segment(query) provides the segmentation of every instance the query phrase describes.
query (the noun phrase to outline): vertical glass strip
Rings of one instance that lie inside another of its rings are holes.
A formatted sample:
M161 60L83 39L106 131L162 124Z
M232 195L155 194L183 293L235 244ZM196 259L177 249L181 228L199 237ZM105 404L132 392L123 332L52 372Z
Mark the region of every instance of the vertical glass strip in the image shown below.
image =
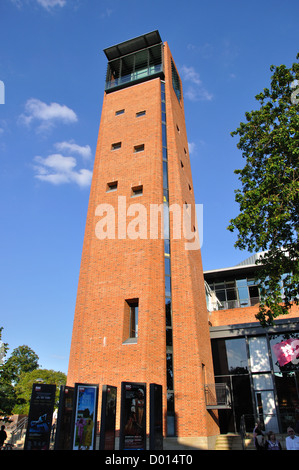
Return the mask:
M172 304L171 281L171 263L170 240L169 211L169 198L168 175L168 163L167 142L166 119L165 83L161 81L161 104L162 130L163 180L163 195L164 217L164 225L163 229L164 237L165 280L165 315L166 321L165 325L166 329L166 356L167 390L167 435L175 435L174 416L174 392L173 369L173 351L172 328Z

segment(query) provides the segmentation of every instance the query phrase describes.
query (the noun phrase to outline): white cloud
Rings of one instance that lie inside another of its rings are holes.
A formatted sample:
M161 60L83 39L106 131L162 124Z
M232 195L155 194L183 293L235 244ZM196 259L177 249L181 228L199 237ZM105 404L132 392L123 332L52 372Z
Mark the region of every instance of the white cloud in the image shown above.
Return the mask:
M65 6L67 2L67 0L31 0L31 1L34 2L38 3L41 6L49 11L52 8L57 7L55 6L61 7ZM15 0L11 0L11 2L15 4L18 8L21 8L24 4L28 4L30 1L30 0Z
M62 7L66 4L66 0L37 0L37 3L41 5L43 7L49 10L49 9L57 6Z
M92 176L92 171L85 169L76 170L77 162L75 158L70 156L67 157L60 154L52 154L45 158L37 156L33 159L36 163L34 166L35 174L35 178L39 179L39 180L48 182L55 185L66 183L75 183L82 187L86 187L90 185Z
M20 116L20 121L29 126L33 121L38 121L40 124L38 129L41 130L48 129L54 126L58 122L62 122L67 124L77 122L78 118L75 112L67 106L56 103L47 104L35 98L32 98L26 101L25 108L25 113Z
M195 71L194 67L190 67L183 65L182 69L182 73L184 78L186 81L190 81L195 84L200 85L202 85L202 81L200 80L198 72Z
M201 100L209 101L213 99L213 95L209 92L207 90L204 86L201 80L198 72L191 66L182 65L181 71L182 79L186 81L192 83L188 87L184 93L184 96L192 101L196 101Z
M78 154L79 155L85 159L89 159L91 156L91 149L89 145L84 146L80 146L73 141L65 142L60 142L55 144L55 148L59 151L63 152L64 151Z
M190 155L194 154L196 148L196 144L193 142L188 142L188 146L189 152Z

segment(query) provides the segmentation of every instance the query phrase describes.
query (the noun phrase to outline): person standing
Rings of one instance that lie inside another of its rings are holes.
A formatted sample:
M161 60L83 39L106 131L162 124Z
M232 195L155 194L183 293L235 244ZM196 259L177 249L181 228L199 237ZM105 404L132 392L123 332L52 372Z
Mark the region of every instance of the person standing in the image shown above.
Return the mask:
M5 430L5 426L3 425L1 426L0 435L0 447L2 447L7 437L7 434Z
M258 450L264 450L264 442L265 444L264 436L265 432L262 429L262 427L260 421L258 420L255 427L253 431L254 443L257 451Z

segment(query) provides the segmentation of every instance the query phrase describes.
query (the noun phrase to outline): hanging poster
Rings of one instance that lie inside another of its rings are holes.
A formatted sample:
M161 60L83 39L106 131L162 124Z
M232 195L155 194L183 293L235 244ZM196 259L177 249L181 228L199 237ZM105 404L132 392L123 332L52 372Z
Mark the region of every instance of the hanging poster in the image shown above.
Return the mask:
M103 385L102 392L101 424L100 439L100 450L114 450L115 446L115 429L116 413L117 391L117 387L112 386L108 385Z
M146 450L146 383L136 383L122 382L121 387L121 412L120 435L120 450Z
M76 398L75 407L73 441L73 450L93 450L95 447L96 430L97 420L98 385L82 384L75 384L75 400Z
M52 419L55 400L56 385L50 384L43 384L35 383L33 385L28 420L28 424L24 446L24 450L49 450L51 429L52 425Z

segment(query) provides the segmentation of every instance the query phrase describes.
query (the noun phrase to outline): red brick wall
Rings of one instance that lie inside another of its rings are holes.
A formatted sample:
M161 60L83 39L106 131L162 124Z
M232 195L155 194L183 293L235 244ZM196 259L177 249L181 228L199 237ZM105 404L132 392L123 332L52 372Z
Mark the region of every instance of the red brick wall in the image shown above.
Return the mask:
M107 94L104 98L86 225L75 313L68 374L68 386L77 382L98 383L101 389L103 384L116 385L119 393L121 381L147 382L149 391L149 383L162 384L164 392L164 409L166 412L166 354L164 286L164 243L162 239L150 240L150 227L148 222L146 239L118 239L118 196L125 196L127 205L139 203L145 206L149 215L151 203L162 204L163 193L160 78L149 81ZM185 251L185 240L171 240L173 318L174 381L178 436L205 436L217 434L219 429L205 407L203 388L204 382L211 383L214 379L200 251ZM165 44L165 55L170 204L194 203L194 199L183 104L179 104L172 87L169 48ZM102 218L95 215L97 206L103 203L111 204L115 209L116 238L100 240L95 235L96 224ZM139 298L138 344L124 344L125 299ZM143 185L143 196L131 198L131 186ZM107 182L118 181L118 191L106 193ZM145 144L145 151L134 155L133 147L140 144ZM111 143L122 142L122 149L111 151ZM117 426L119 426L120 397L118 393ZM136 118L136 113L146 109L146 116ZM115 111L126 109L123 114L115 117ZM183 169L180 160L185 164Z
M147 228L148 236L146 240L118 239L118 196L126 197L127 208L131 203L142 203L149 210L149 203L162 203L162 156L160 108L160 81L157 79L105 95L103 105L85 233L75 314L68 375L68 384L83 382L116 385L119 391L121 381L155 382L166 386L164 279L164 249L163 240L151 240L149 236L149 223ZM137 344L123 344L125 308L125 299L139 298L139 334ZM95 216L97 206L103 203L111 204L115 209L115 239L99 240L95 234L96 224L102 218ZM131 187L143 184L143 196L131 198ZM118 180L118 189L114 192L106 193L106 183ZM145 143L145 151L134 155L133 146ZM111 151L111 143L122 141L122 149ZM135 113L146 109L146 116L137 118ZM115 111L125 108L125 113L115 117ZM127 225L135 218L127 217ZM118 400L118 417L120 404Z

